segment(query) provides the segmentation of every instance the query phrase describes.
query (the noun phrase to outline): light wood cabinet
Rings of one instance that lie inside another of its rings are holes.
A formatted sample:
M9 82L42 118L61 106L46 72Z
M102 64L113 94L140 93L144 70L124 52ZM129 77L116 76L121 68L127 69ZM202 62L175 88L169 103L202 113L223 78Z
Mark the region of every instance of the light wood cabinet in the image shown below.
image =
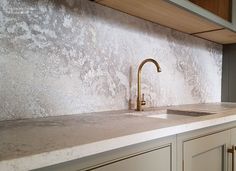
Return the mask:
M176 30L184 32L198 37L222 44L236 43L236 0L220 0L214 1L213 5L209 1L197 0L165 0L110 0L94 0L98 3L126 13L140 18L172 28Z
M105 0L97 0L98 3L107 6L111 7L137 17L157 23L186 33L192 34L200 32L203 32L211 30L215 30L223 28L223 27L218 25L190 12L191 11L184 10L181 7L167 1L161 0Z
M219 30L212 31L210 32L198 33L194 34L195 36L205 39L215 42L217 42L223 44L228 44L235 43L236 41L236 33L227 29L221 29Z
M231 21L232 13L232 0L201 0L188 0L197 5L198 5L203 8L211 12L224 19L228 21Z

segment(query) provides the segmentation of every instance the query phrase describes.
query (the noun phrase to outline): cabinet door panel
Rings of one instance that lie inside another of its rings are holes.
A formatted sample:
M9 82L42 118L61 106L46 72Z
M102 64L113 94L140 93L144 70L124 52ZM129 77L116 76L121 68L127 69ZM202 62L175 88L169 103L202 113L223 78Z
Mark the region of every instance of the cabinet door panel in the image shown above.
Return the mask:
M236 146L236 128L232 128L234 129L231 129L231 145L232 145ZM227 170L231 171L232 169L231 165L232 167L232 155L229 155L228 164L229 169ZM234 160L235 158L234 163L236 166L236 154L233 155L235 155ZM236 171L236 168L234 168L234 171Z
M223 162L222 158L223 152L223 148L221 147L217 147L217 148L209 150L209 151L202 153L192 157L192 171L222 171ZM204 164L206 163L212 163L210 164ZM215 157L212 157L213 156Z
M229 145L230 141L230 132L228 131L224 131L222 132L202 137L184 142L183 146L184 150L183 156L184 160L184 170L187 171L226 171L227 168L226 163L227 154L226 153L226 149Z
M172 170L171 165L171 146L169 146L149 152L139 155L133 157L127 158L123 160L115 162L111 164L92 170L95 171L170 171Z

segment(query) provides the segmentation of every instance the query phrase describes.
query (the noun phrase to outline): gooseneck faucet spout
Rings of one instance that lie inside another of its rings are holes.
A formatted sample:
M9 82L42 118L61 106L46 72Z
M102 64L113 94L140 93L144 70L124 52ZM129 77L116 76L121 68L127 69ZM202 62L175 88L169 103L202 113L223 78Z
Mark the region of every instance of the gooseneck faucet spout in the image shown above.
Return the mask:
M139 66L138 71L138 76L137 74L138 80L137 87L138 85L137 92L137 106L136 110L138 111L142 111L142 106L146 104L145 100L144 99L144 94L141 94L141 74L142 68L144 65L145 64L148 62L150 62L154 63L157 69L157 72L161 72L161 69L157 61L151 58L147 58L149 59L146 59L143 61L142 62Z

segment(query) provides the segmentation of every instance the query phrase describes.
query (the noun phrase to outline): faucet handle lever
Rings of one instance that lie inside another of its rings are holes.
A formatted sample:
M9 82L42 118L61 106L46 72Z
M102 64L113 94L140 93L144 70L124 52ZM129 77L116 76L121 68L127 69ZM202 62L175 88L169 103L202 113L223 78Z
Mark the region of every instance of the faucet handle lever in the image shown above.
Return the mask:
M142 94L141 101L141 105L146 105L146 100L145 102L144 94Z

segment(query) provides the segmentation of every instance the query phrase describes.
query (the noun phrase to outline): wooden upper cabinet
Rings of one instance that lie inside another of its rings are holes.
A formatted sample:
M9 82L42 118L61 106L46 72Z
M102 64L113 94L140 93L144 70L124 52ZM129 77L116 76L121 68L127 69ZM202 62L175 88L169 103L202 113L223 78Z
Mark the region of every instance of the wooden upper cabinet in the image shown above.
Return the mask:
M211 41L220 43L221 44L231 44L236 42L236 33L227 29L221 29L223 30L218 30L214 31L201 33L195 34L194 35L198 37L206 39Z
M193 35L199 37L222 44L236 43L236 31L229 31L235 29L225 29L230 27L225 26L224 22L232 27L234 26L231 22L227 22L231 20L232 13L231 6L232 0L191 0L187 1L163 0L94 0L98 3L126 13L149 21L160 24L164 26ZM221 20L220 23L214 20ZM212 17L218 19L210 19ZM233 1L236 3L236 0ZM217 17L220 16L221 18Z
M224 19L231 22L232 18L232 0L188 0L191 2L207 10Z
M221 29L222 27L218 25L192 13L164 0L97 0L96 2L113 8L122 11L131 15L145 19L177 30L187 33L192 34L198 32L204 32L210 30L214 30Z

